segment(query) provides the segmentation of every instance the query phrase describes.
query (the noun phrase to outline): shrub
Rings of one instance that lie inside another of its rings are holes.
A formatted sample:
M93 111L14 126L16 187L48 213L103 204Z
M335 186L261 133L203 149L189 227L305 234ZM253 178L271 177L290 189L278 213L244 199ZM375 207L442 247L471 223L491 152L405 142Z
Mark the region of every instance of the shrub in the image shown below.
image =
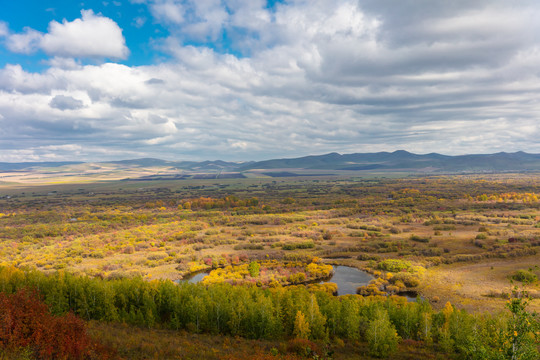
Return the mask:
M283 244L282 249L284 250L288 250L303 249L314 248L315 246L313 242L314 241L305 241L307 242L297 243L289 243Z
M390 280L390 282L396 284L397 282L401 282L407 287L417 287L420 283L420 279L415 275L414 274L401 272L394 275Z
M317 358L314 356L320 356L321 352L320 347L315 343L306 339L298 338L290 340L287 344L287 352L292 353L299 355L299 356Z
M0 293L0 347L13 350L24 348L31 349L34 356L40 359L80 359L89 355L91 350L91 341L87 334L85 322L71 313L58 318L51 314L47 305L40 300L36 292L22 289L13 294Z
M358 287L356 292L360 295L365 296L373 296L378 295L383 296L387 294L383 291L382 292L380 288L377 284L371 283L369 285L363 286Z
M512 279L525 283L532 283L537 281L538 280L537 275L530 271L522 269L519 270L518 269L514 275L512 275Z
M282 249L285 250L294 250L296 249L296 245L291 243L287 243L289 244L283 244Z
M399 272L401 271L410 269L412 265L409 261L402 260L396 259L387 259L378 263L378 269L393 272Z
M147 257L147 259L152 261L165 259L166 258L169 256L168 253L164 252L157 252L153 253L150 253Z
M135 251L134 247L131 245L126 246L123 250L123 253L128 254L133 254Z
M260 265L258 262L254 261L249 264L248 269L249 272L251 277L255 278L259 276L260 269Z
M446 225L437 225L433 227L433 230L440 231L447 231L456 230L456 227L454 225L450 225L444 224Z
M234 246L234 250L264 250L264 245L260 244L253 244L250 243L246 244L238 244Z
M380 258L378 255L365 253L361 253L357 256L357 260L365 261L372 260L379 260Z
M394 234L398 234L402 232L401 231L399 228L395 227L392 227L389 229L390 233Z
M294 274L293 274L289 276L289 281L294 284L296 284L304 282L306 280L306 276L305 273L301 272L298 273Z
M327 231L326 230L323 234L323 239L326 240L331 240L333 237L332 233L331 233Z
M409 239L412 241L426 243L427 243L431 240L427 237L422 237L412 234Z

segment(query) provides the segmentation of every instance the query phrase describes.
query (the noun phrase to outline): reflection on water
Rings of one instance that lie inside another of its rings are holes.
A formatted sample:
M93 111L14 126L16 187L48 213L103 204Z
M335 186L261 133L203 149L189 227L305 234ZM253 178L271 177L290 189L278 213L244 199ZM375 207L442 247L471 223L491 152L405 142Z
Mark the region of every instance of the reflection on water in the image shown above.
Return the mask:
M201 281L205 277L210 273L206 271L202 272L199 272L185 277L182 281L186 281L189 283L197 283Z
M366 272L353 267L340 265L333 265L334 273L330 278L320 282L320 283L331 282L338 284L338 295L356 294L356 289L360 286L366 286L374 277ZM182 281L186 281L189 283L199 283L203 278L209 274L209 271L203 271L185 277ZM401 296L405 296L408 301L415 301L417 294L411 291L400 294Z
M356 289L360 286L366 285L374 278L366 272L353 267L338 265L334 265L334 275L328 280L323 282L332 282L338 284L338 295L356 294Z
M338 295L355 294L357 287L368 284L373 278L371 275L361 270L349 266L333 265L334 272L333 276L319 283L328 282L335 282L338 286ZM207 271L203 271L185 277L182 281L186 281L190 283L197 283L199 282L210 273Z
M184 282L193 283L197 283L199 282L210 273L210 270L200 270L202 271L195 272L184 276L183 279L179 280L175 280L175 282L180 283Z

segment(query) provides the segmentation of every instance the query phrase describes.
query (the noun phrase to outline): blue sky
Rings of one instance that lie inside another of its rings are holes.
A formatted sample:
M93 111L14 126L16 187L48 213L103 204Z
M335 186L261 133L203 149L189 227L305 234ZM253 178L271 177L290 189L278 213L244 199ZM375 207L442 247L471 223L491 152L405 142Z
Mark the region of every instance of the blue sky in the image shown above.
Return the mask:
M0 161L104 160L151 157L175 160L255 160L337 152L343 153L406 150L418 153L460 154L523 151L540 153L540 23L540 5L535 1L473 0L442 1L422 0L300 0L278 1L254 0L191 0L41 1L19 0L0 4Z
M2 3L1 19L8 24L11 31L15 33L22 33L26 27L45 33L51 21L62 23L62 21L72 21L81 17L81 11L91 9L95 13L114 20L122 30L123 35L126 40L126 45L130 51L130 55L125 59L114 59L118 62L129 66L148 65L158 61L160 57L167 57L167 54L157 51L151 46L152 40L166 37L169 33L165 27L161 26L159 22L153 20L149 8L145 4L127 1L101 1L97 0L85 1L60 0L50 1L32 1L22 0ZM4 66L9 63L24 63L26 69L36 71L44 70L48 56L40 50L30 56L14 53L2 46L1 50L0 65ZM88 59L81 59L86 62L91 63ZM27 11L30 7L33 11Z

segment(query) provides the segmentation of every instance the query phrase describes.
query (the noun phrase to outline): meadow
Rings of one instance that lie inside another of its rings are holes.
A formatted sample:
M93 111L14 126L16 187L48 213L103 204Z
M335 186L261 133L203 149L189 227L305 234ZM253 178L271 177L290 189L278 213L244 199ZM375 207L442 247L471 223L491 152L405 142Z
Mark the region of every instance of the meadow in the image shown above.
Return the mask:
M540 308L540 210L540 174L492 174L482 175L371 177L321 177L132 181L110 181L37 185L0 184L0 291L11 294L22 288L37 288L52 314L59 317L71 311L88 322L88 333L101 344L110 358L198 358L195 343L209 353L204 358L264 358L337 358L371 357L414 358L470 358L474 348L483 348L487 360L519 341L533 349L538 346L537 320L527 314ZM359 295L333 296L333 285L314 287L308 284L329 277L332 264L353 266L374 275L371 283L358 289ZM198 271L212 271L201 285L177 285L178 281ZM508 332L519 317L532 323L520 339ZM421 296L417 303L409 303L398 295L411 291ZM189 318L181 309L200 310L201 319ZM386 329L381 343L373 339L373 329ZM255 311L263 304L272 311L265 315ZM140 338L158 338L162 340L141 343ZM121 337L109 337L111 331L126 333ZM236 313L240 303L245 304L244 313ZM488 334L494 343L480 343ZM525 293L531 299L515 298ZM176 299L190 299L180 305ZM23 350L11 349L13 355Z

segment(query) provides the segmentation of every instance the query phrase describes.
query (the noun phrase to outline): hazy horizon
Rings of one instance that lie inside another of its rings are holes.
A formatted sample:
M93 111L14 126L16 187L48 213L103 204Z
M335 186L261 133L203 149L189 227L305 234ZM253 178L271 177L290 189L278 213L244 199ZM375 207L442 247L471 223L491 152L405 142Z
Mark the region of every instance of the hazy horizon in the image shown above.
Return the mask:
M64 163L62 162L81 163L101 163L127 161L132 161L149 159L173 162L203 162L207 161L211 162L216 161L222 161L234 163L261 162L271 160L294 159L309 157L318 157L336 153L340 155L369 154L387 153L390 154L398 152L406 152L415 155L420 155L420 156L433 154L452 157L464 156L493 155L501 153L511 154L520 153L525 153L531 155L540 155L540 153L532 153L520 150L509 152L502 151L497 153L458 154L452 155L437 152L421 153L416 153L401 149L396 150L360 153L351 153L335 152L316 154L316 153L298 156L286 156L273 158L251 159L247 158L242 160L226 160L216 157L199 160L194 160L178 158L161 158L151 157L129 158L123 158L104 160L85 161L74 159L69 159L58 161L24 161L20 162L0 161L2 163L24 163L57 162Z

